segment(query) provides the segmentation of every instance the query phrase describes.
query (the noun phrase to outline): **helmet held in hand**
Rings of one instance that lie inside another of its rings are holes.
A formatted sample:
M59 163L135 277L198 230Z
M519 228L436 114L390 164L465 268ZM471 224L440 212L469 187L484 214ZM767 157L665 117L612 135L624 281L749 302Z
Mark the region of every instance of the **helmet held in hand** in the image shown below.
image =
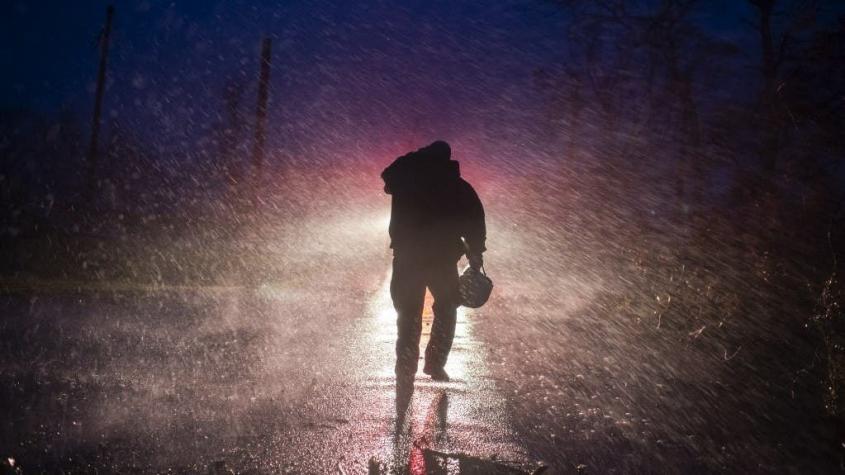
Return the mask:
M466 307L473 308L478 308L485 304L489 298L492 291L493 285L492 281L482 269L476 269L470 266L466 268L459 278L460 304Z

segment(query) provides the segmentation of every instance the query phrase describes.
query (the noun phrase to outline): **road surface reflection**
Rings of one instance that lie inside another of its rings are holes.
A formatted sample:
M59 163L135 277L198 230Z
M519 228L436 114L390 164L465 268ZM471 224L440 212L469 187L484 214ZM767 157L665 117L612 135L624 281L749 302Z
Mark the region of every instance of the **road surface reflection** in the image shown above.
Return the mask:
M402 394L405 388L396 388L393 370L394 358L393 350L396 334L396 316L389 294L390 273L388 271L370 305L371 317L361 334L378 343L374 362L377 366L370 383L384 393L396 389L391 430L380 438L377 444L376 455L370 463L370 471L376 468L393 473L524 473L527 466L525 455L513 441L501 397L497 393L486 369L484 347L472 335L472 318L482 318L483 310L473 311L460 306L453 349L446 368L451 378L450 383L434 382L418 370L412 394ZM430 293L426 296L421 343L421 356L428 341L433 320Z

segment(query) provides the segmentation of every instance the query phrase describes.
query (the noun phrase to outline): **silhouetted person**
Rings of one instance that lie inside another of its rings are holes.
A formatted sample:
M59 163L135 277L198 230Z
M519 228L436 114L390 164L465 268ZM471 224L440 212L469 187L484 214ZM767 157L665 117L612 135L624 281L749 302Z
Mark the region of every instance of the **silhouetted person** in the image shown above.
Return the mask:
M391 219L389 229L394 257L390 292L398 317L398 335L396 347L396 374L398 383L412 381L417 369L422 322L422 313L426 288L430 290L434 299L433 307L434 319L430 339L425 351L424 373L439 381L448 381L449 377L444 368L453 342L459 298L457 263L461 256L466 253L471 267L480 268L482 264L482 254L485 250L486 231L483 207L474 189L460 175L459 162L450 159L451 151L447 142L437 141L428 146L398 158L382 172L386 193L392 195Z

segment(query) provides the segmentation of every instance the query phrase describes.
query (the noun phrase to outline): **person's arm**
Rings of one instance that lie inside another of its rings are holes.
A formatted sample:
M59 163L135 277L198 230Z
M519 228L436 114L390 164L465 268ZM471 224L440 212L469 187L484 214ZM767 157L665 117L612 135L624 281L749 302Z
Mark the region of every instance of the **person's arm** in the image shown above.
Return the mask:
M482 253L486 251L486 232L485 215L482 203L472 186L464 181L463 201L462 206L464 213L463 237L467 246L466 254L472 268L480 268L483 263Z

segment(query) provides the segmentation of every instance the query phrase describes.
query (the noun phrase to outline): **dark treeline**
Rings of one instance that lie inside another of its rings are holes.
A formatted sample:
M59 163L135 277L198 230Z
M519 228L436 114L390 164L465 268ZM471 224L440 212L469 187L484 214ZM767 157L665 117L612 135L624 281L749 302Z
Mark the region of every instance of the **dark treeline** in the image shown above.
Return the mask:
M718 3L691 0L635 1L612 0L592 1L565 0L552 2L570 15L563 62L537 68L534 83L545 99L546 140L557 141L569 171L564 182L577 182L577 194L553 182L537 194L559 193L563 219L559 252L595 256L591 262L571 262L579 271L616 273L618 285L581 317L603 321L617 313L648 325L636 339L655 353L643 358L636 347L620 349L617 342L598 344L606 353L621 352L630 358L621 374L638 374L627 390L641 394L628 403L653 418L678 421L675 433L658 433L656 439L672 440L680 434L697 435L675 449L700 458L660 458L655 448L644 447L629 467L660 466L682 467L681 472L720 470L778 471L787 466L796 471L825 472L841 465L843 371L845 367L841 277L845 142L845 17L833 15L835 2L750 0L726 11ZM569 421L552 403L538 408L515 399L519 412L542 415L522 422L523 436L551 446L555 440L538 441ZM541 455L551 460L587 460L588 466L606 466L606 458L628 450L628 442L611 438L592 453L579 452L574 440ZM681 385L689 391L672 402L642 399L656 379L645 376L658 366L668 385ZM520 367L554 368L573 364L546 350L541 357L519 362ZM743 16L726 21L739 26L728 35L702 25L741 10ZM573 325L598 341L605 339L600 330ZM526 328L518 341L542 337ZM669 341L688 341L687 350L680 352ZM760 459L762 446L781 450ZM540 383L520 391L547 391ZM545 328L564 339L566 329ZM583 391L601 393L607 387L597 386Z

